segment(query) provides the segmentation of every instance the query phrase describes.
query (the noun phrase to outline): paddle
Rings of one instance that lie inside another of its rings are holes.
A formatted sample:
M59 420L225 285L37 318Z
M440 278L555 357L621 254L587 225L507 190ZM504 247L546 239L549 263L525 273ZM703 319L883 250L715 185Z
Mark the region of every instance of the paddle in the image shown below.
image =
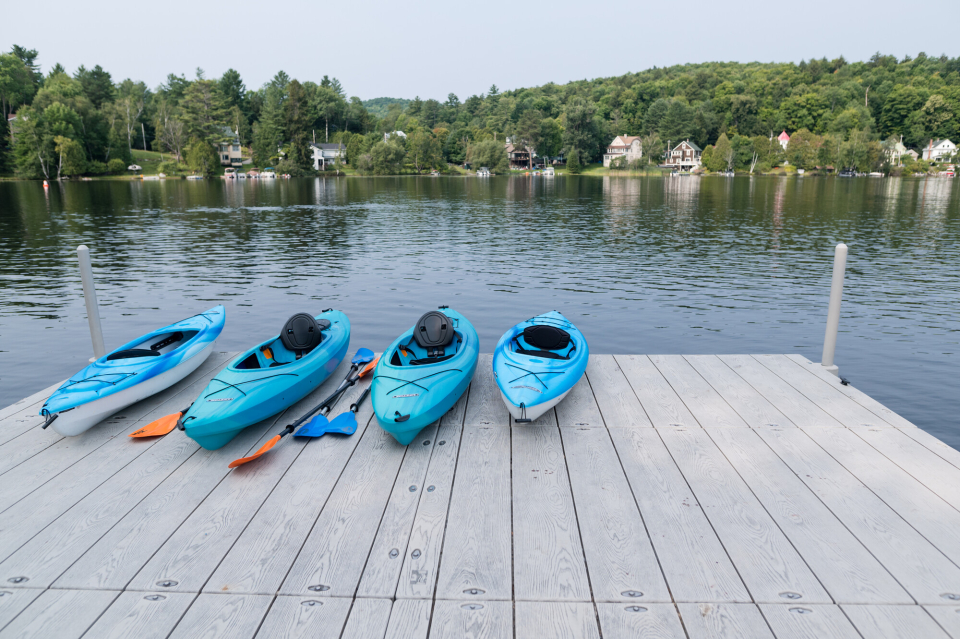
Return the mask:
M142 428L127 435L135 438L146 437L150 437L166 435L174 429L179 420L190 408L191 405L184 409L175 413L160 418L154 421Z
M379 358L374 359L373 352L365 348L360 348L353 359L351 367L346 377L334 393L320 403L295 422L285 427L283 431L271 438L257 451L253 455L235 460L228 465L229 468L235 468L258 458L274 447L285 436L290 434L315 413L321 410L328 410L336 402L346 389L353 385L361 378L374 369ZM354 376L354 374L361 365L367 363L365 368Z
M360 405L370 392L370 388L366 388L358 400L350 406L349 410L345 412L328 422L325 416L319 415L295 432L293 437L307 437L316 438L328 433L339 433L347 435L351 435L355 433L358 426L356 415Z

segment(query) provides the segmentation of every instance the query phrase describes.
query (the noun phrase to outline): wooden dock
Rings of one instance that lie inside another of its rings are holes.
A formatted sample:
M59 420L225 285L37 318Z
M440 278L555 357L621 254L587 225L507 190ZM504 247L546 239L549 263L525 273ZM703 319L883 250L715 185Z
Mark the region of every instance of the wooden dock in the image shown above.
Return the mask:
M156 440L130 440L125 434L190 402L231 354L217 353L181 384L122 412L79 437L65 438L40 429L39 407L52 388L0 411L0 638L318 637L371 639L482 638L893 638L960 638L960 453L797 355L592 356L586 377L561 404L533 424L512 425L492 377L490 355L483 356L471 388L450 412L403 448L377 426L368 402L359 413L361 427L353 437L327 436L307 443L286 438L268 456L230 472L226 463L257 448L343 377L343 373L285 414L248 429L220 451L205 451L177 431ZM356 387L333 412L342 411L362 390Z

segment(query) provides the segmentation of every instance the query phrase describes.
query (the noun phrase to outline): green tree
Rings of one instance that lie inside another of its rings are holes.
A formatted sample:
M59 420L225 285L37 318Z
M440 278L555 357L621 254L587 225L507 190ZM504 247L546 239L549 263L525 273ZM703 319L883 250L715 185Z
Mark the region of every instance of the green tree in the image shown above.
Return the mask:
M568 102L564 111L564 122L563 143L569 155L573 155L574 149L580 161L590 161L599 149L599 141L600 129L598 121L596 105L581 98L573 98Z
M211 144L222 136L221 128L225 123L227 114L225 104L216 81L199 79L191 83L184 93L179 105L182 120L186 129L187 134L191 139L191 146L194 138L203 140Z
M503 173L509 170L509 164L505 148L502 142L494 140L484 140L470 145L467 150L467 158L474 170L485 166L495 173Z
M575 148L570 148L567 154L567 162L566 164L567 172L571 174L581 174L582 167L579 158L579 151Z
M58 154L57 175L58 180L61 176L76 176L85 173L87 164L82 146L74 140L63 136L54 136L55 152Z
M0 54L0 108L4 121L22 105L29 104L35 92L34 78L30 70L19 57L12 54Z
M411 133L408 137L406 146L407 150L406 159L413 167L417 174L420 174L423 170L437 166L441 160L441 152L440 145L435 136L428 132L421 129Z
M514 146L523 149L527 149L531 151L528 157L528 168L533 169L533 153L538 152L542 155L541 149L544 147L540 144L541 126L544 117L541 112L535 109L531 109L524 112L514 130Z
M219 159L215 149L211 143L207 140L199 137L192 137L186 151L186 158L188 167L196 174L204 176L211 176L216 172L220 165Z
M80 66L74 76L76 80L80 82L84 94L90 101L94 107L99 109L106 103L111 102L114 98L115 90L110 73L104 70L100 65L96 65L93 69L87 70L84 66Z
M559 155L561 151L563 142L563 131L556 119L548 117L541 120L539 134L536 151L542 157L554 157Z
M378 175L395 175L401 172L406 154L403 144L394 138L387 142L377 142L370 150L370 159L372 172Z

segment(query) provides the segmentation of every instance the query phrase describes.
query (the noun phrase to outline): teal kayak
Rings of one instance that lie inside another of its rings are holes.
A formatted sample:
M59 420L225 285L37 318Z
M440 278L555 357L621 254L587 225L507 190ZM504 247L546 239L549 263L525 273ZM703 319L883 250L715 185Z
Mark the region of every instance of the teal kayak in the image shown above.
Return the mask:
M403 445L409 444L423 428L437 420L453 406L470 384L476 369L479 351L478 335L470 322L454 310L441 306L439 311L428 312L412 327L395 340L384 353L375 369L371 389L373 407L379 425Z
M130 405L163 390L180 381L199 367L211 353L215 342L224 327L226 309L219 305L204 312L147 333L99 358L66 381L44 403L40 413L47 419L44 429L51 424L55 431L64 436L78 435L110 416Z
M305 313L296 315L288 320L280 334L239 355L212 380L178 422L178 427L205 449L214 450L224 446L242 430L284 410L318 387L339 365L347 353L350 336L350 322L344 313L330 309L315 317Z
M589 357L589 350L586 339L576 326L557 311L551 311L515 325L502 336L494 352L493 369L503 400L514 419L519 422L528 422L536 419L562 401L584 374Z

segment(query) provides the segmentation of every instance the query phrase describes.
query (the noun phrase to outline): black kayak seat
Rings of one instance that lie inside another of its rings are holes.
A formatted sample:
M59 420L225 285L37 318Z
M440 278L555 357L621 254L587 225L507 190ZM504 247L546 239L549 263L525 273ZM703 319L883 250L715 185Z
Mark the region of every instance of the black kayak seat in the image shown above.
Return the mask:
M109 354L107 357L107 361L145 357L160 356L160 352L155 350L139 349L129 349L120 351Z
M451 319L440 311L428 311L418 320L413 331L413 337L420 347L426 349L429 358L441 357L445 355L444 348L452 343L456 333Z
M562 351L568 348L571 344L570 334L563 330L554 326L544 325L527 326L521 334L513 338L517 345L515 352L523 355L553 359L569 359L573 349L566 354L562 354L554 351ZM525 343L534 349L527 349L520 341L521 336Z
M318 320L308 313L297 313L289 318L285 323L280 334L281 342L286 349L296 354L297 359L310 352L321 343L323 338L322 331L330 327L330 320Z

